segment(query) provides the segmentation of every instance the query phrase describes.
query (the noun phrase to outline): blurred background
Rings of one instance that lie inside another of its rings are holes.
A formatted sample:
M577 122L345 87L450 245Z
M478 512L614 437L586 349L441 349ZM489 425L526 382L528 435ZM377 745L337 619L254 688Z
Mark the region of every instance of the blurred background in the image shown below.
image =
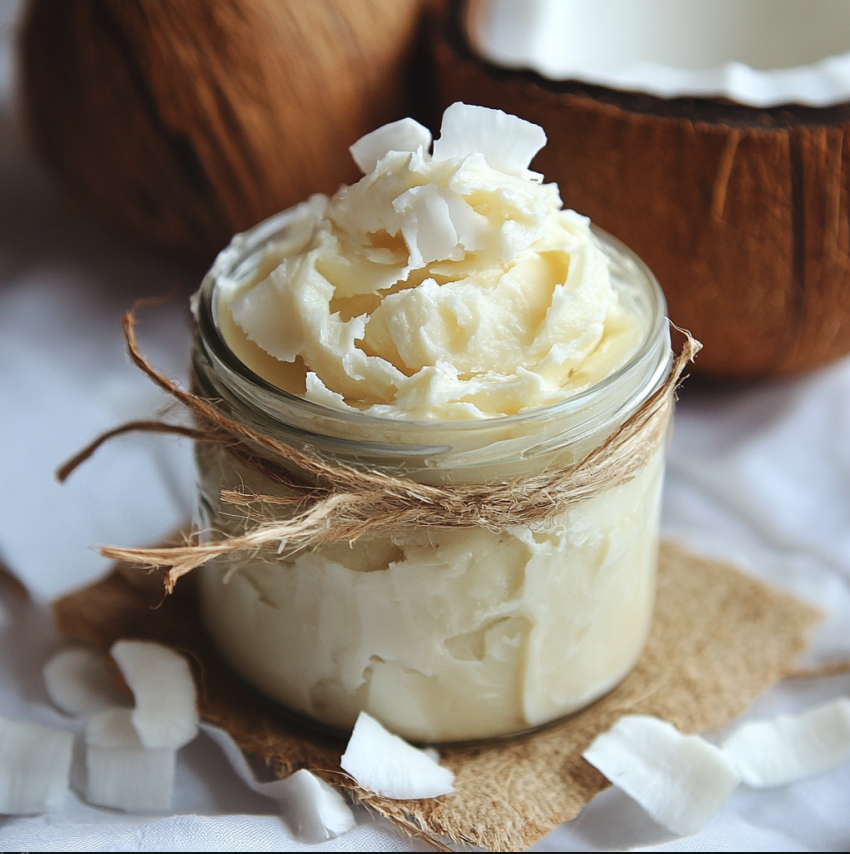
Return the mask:
M139 297L174 295L140 317L140 344L154 366L185 384L191 341L188 299L210 262L234 233L291 204L357 178L347 145L383 122L411 114L437 132L442 108L456 99L505 109L543 125L550 142L532 166L560 185L564 200L633 247L660 277L674 321L692 330L707 345L680 397L665 489L663 534L811 601L829 613L806 659L815 662L850 657L850 313L847 140L850 93L848 4L805 5L805 51L801 25L766 28L758 0L711 5L752 11L736 31L775 33L767 51L697 51L710 12L695 2L693 19L677 19L669 4L644 2L642 20L672 21L668 44L694 39L690 52L610 56L586 51L583 68L564 59L556 25L599 37L585 3L524 0L462 3L431 0L206 0L0 0L0 561L28 588L32 602L0 587L0 715L57 724L40 684L39 667L58 645L47 610L49 600L98 578L108 567L91 546L152 544L193 515L194 479L189 443L170 438L129 436L107 445L63 487L53 480L54 468L99 433L128 419L148 417L167 403L125 358L119 318ZM845 850L850 848L850 767L774 792L739 791L696 841L673 841L617 792L604 792L581 817L539 844L539 850L596 850L663 845L665 850ZM200 741L182 757L175 814L193 819L126 817L88 807L77 799L61 819L0 819L0 842L6 850L119 844L134 850L228 843L245 850L259 843L294 851L300 843L235 779L213 743ZM752 715L800 709L850 691L850 677L785 683L758 701ZM602 24L628 44L637 41L635 17L611 0ZM358 847L403 851L393 831L368 823ZM783 1L783 15L799 14L803 6Z

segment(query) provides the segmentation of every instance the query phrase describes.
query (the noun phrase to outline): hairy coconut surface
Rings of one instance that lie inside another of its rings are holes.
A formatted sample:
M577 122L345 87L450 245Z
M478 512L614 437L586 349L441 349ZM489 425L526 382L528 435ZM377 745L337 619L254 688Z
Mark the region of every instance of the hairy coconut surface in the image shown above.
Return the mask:
M410 113L411 59L424 0L190 0L32 0L22 31L21 48L24 114L29 136L37 155L68 193L109 223L149 243L208 261L236 233L316 192L334 192L340 184L360 177L346 148L369 130Z
M749 378L807 370L850 352L850 223L847 216L850 167L850 104L821 108L790 106L763 109L699 98L666 99L570 81L554 82L532 72L501 70L472 55L461 30L461 4L454 2L431 36L440 108L458 100L502 109L543 126L550 140L532 166L560 186L563 201L635 249L658 277L668 299L671 317L706 345L693 372L718 377Z

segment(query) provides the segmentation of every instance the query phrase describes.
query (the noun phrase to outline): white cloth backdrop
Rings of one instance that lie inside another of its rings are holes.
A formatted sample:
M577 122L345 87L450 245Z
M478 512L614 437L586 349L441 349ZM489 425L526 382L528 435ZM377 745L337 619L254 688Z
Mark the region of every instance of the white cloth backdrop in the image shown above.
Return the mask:
M190 450L186 442L160 437L127 437L106 447L62 488L52 479L55 466L100 431L128 418L146 415L165 402L125 358L118 319L136 296L178 290L182 296L144 315L140 339L155 364L177 378L184 377L190 346L186 298L197 283L197 273L168 264L106 234L59 199L24 152L12 107L14 83L9 36L20 10L16 0L0 0L0 519L0 557L29 587L37 603L28 606L5 592L0 602L0 715L72 729L77 725L51 708L40 680L40 666L59 645L45 602L99 576L107 567L90 547L99 543L152 543L191 515L193 490ZM664 533L696 550L733 561L745 571L794 592L831 612L808 657L814 661L850 654L850 359L804 377L734 388L689 384L682 395L671 451L663 518ZM362 814L360 827L336 841L313 847L300 843L277 814L277 806L242 785L212 741L203 735L180 754L173 815L139 817L91 807L72 791L63 814L0 819L0 850L428 850ZM702 834L676 841L617 790L603 792L581 816L538 844L537 850L603 850L656 846L661 850L850 850L850 770L849 766L812 780L768 792L740 789ZM757 701L748 718L801 708L850 692L850 677L836 677L812 682L786 682Z

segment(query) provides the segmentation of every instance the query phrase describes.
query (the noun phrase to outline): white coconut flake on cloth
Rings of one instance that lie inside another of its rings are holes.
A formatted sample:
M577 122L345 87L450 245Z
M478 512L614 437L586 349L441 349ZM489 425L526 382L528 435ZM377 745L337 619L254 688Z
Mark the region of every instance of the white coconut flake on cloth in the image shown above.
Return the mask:
M59 811L63 807L68 787L74 737L73 733L28 723L0 718L0 815L17 815Z
M132 711L124 708L113 708L96 713L89 720L86 732L86 798L91 804L134 812L156 811L165 812L171 808L175 774L176 751L172 749L146 749L141 741L132 720Z
M142 743L148 749L178 749L194 739L198 730L198 720L195 685L187 661L183 656L160 644L151 642L122 640L115 643L111 649L111 654L118 664L127 683L133 692L136 705L132 713L132 721Z
M656 821L673 831L685 835L696 833L714 816L740 784L740 778L732 763L723 752L700 737L683 735L671 724L654 717L641 715L629 715L621 717L609 731L599 736L583 754L585 759L642 806Z
M360 712L344 754L340 761L341 768L351 775L362 788L385 797L402 800L439 797L454 792L454 773L438 764L431 751L427 752L414 747L399 737L389 732L377 721L365 712Z
M113 681L108 666L108 660L105 655L89 648L76 647L61 650L48 661L42 672L46 690L52 702L65 713L72 716L81 716L119 705L126 699Z
M797 715L780 715L772 719L747 723L723 743L723 751L736 767L744 783L755 788L782 786L837 768L850 760L850 699L843 698Z
M294 831L311 843L323 842L346 833L356 826L356 818L340 793L328 784L305 769L301 769L287 778L264 782L258 781L243 752L224 729L202 723L200 727L203 732L218 744L238 776L253 791L278 802L284 816L293 827Z

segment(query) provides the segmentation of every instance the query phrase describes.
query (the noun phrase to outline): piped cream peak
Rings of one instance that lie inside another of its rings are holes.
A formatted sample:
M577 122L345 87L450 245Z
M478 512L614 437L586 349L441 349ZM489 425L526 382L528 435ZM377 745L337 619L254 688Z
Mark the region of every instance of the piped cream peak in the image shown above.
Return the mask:
M392 418L449 421L495 417L546 406L599 381L622 365L639 344L639 326L622 306L609 274L606 257L596 244L587 219L562 207L557 188L527 168L547 139L540 127L497 110L457 103L445 110L440 137L432 143L430 131L410 118L374 130L350 148L365 177L330 198L318 195L294 209L284 240L267 248L261 273L246 283L220 288L219 311L226 340L243 363L270 382L322 405Z

